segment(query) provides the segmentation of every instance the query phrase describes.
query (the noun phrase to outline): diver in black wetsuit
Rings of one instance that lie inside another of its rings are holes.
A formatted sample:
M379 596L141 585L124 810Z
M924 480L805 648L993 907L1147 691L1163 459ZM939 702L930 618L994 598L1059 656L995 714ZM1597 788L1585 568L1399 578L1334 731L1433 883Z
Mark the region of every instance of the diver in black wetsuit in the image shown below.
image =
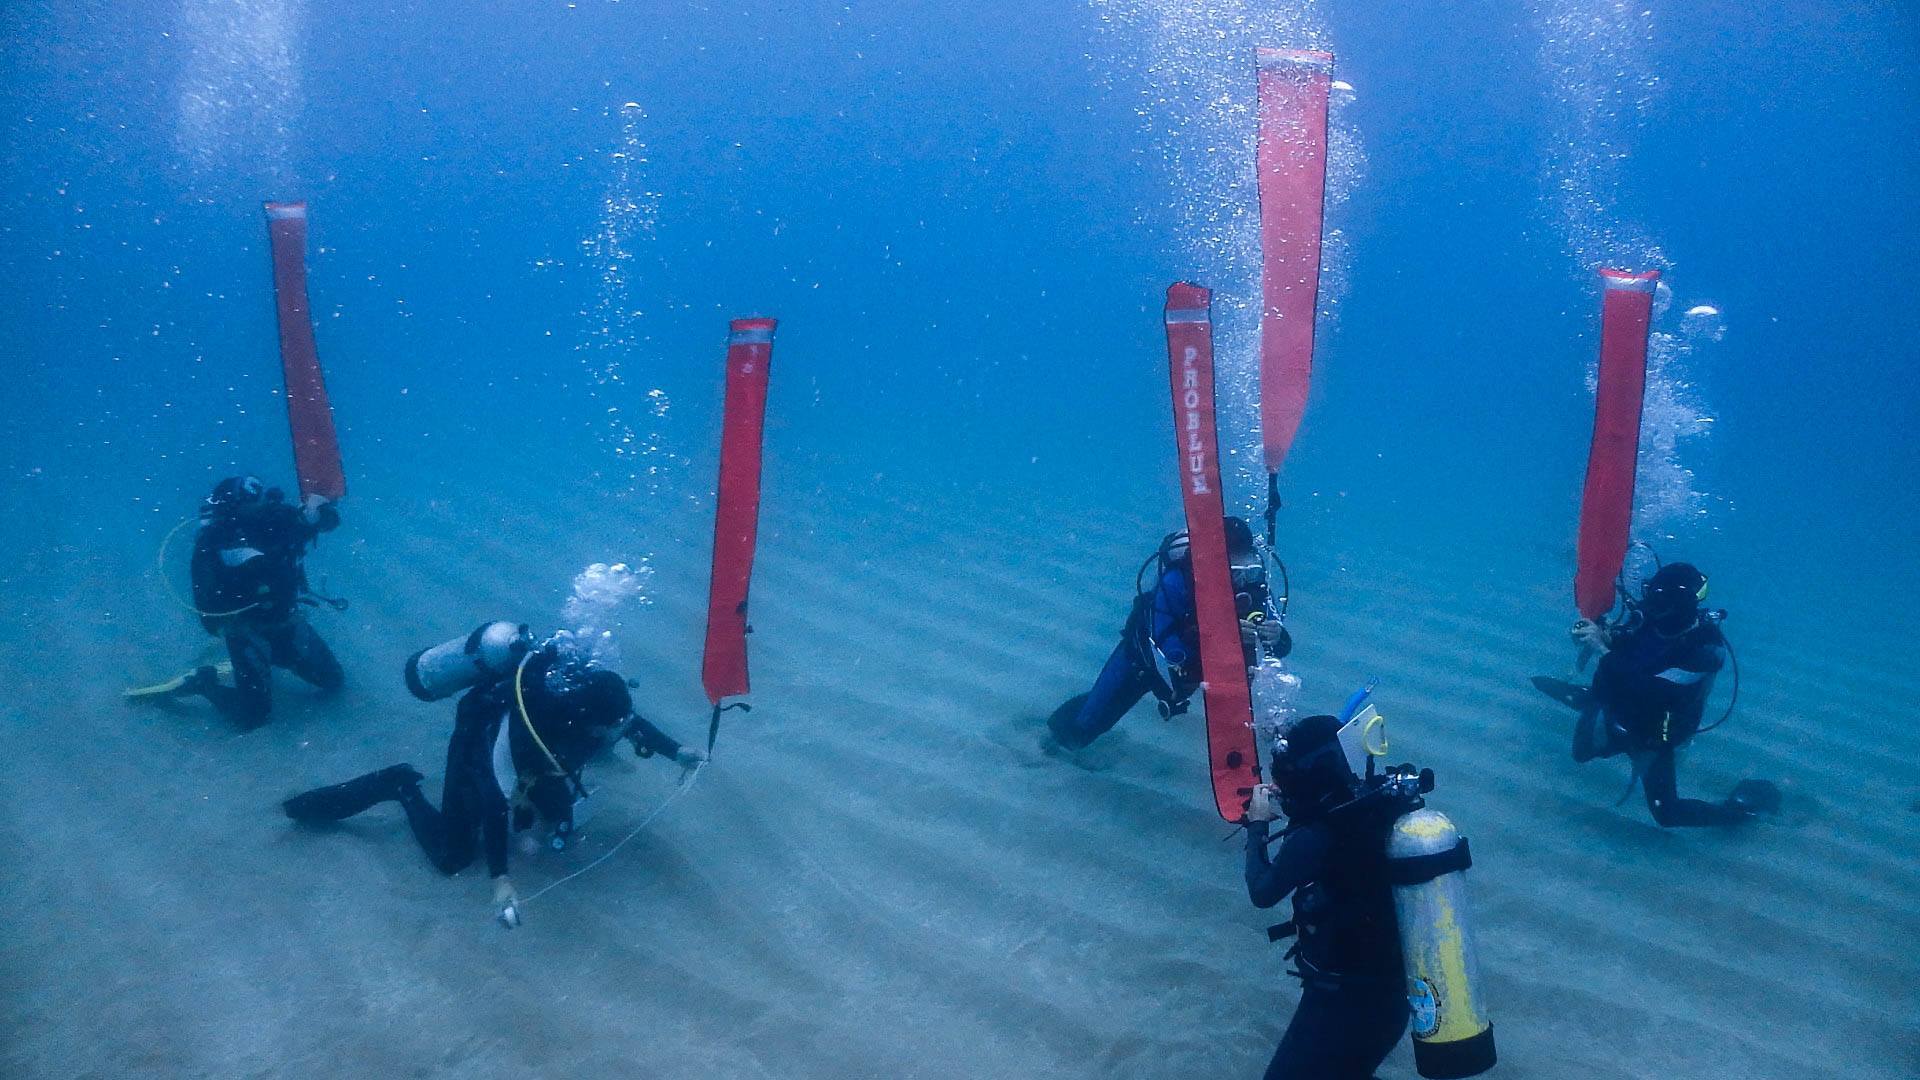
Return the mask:
M1647 804L1656 823L1665 828L1739 824L1762 812L1777 812L1781 798L1769 780L1744 779L1721 803L1682 798L1677 794L1676 751L1697 733L1716 676L1726 662L1728 651L1720 626L1725 612L1702 611L1708 578L1689 563L1669 563L1647 580L1640 601L1629 604L1623 620L1610 626L1583 620L1572 629L1575 640L1603 653L1575 731L1572 754L1577 762L1628 753L1642 777Z
M524 664L465 693L457 705L456 726L449 743L441 803L437 809L420 790L422 775L409 764L401 764L286 799L283 810L294 820L306 822L339 821L387 801L400 801L416 840L436 868L446 875L457 874L483 852L494 884L494 905L508 926L517 923L517 897L508 874L508 833L528 829L538 820L550 825L556 842L563 845L580 824L587 792L581 774L586 762L624 737L642 758L660 754L690 770L707 760L702 750L683 746L634 712L626 682L615 672L570 659L551 643L534 651Z
M1246 883L1252 904L1265 909L1292 895L1294 919L1269 933L1299 935L1291 958L1303 985L1300 1003L1264 1075L1267 1080L1366 1080L1398 1042L1408 1026L1410 1013L1387 856L1387 838L1395 820L1409 808L1403 801L1364 792L1342 749L1335 716L1312 716L1297 721L1279 740L1271 762L1273 784L1256 788L1247 813ZM1269 824L1280 813L1289 820L1278 850L1269 857Z
M1191 566L1185 531L1169 535L1140 571L1143 579L1148 566L1158 566L1153 587L1139 589L1120 640L1088 693L1067 701L1049 719L1049 736L1054 744L1067 749L1081 749L1109 730L1149 691L1156 697L1163 718L1180 714L1202 680ZM1251 668L1261 656L1284 659L1293 646L1268 584L1265 559L1247 522L1234 516L1225 518L1227 546L1247 665Z
M279 489L269 489L256 477L246 476L223 479L203 503L191 564L193 602L208 633L224 638L232 666L233 687L221 684L213 666L201 666L174 691L174 696L203 695L228 719L244 729L265 724L271 711L271 668L285 667L321 690L334 691L344 684L344 672L335 657L308 622L300 606L315 603L303 566L304 555L320 534L337 528L340 516L332 504L315 496L298 506L287 503Z

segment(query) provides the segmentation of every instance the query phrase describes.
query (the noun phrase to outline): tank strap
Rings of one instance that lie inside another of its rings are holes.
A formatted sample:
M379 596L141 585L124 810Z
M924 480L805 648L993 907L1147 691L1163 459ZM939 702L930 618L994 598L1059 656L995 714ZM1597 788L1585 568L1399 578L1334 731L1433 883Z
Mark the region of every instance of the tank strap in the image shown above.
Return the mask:
M1419 884L1436 879L1448 873L1467 869L1473 864L1467 838L1462 836L1452 848L1444 851L1389 860L1389 876L1391 884L1398 886Z
M1303 986L1337 991L1351 987L1398 987L1402 985L1401 976L1397 973L1390 976L1383 976L1334 971L1315 965L1299 954L1298 945L1287 957L1294 965L1286 973L1300 980Z

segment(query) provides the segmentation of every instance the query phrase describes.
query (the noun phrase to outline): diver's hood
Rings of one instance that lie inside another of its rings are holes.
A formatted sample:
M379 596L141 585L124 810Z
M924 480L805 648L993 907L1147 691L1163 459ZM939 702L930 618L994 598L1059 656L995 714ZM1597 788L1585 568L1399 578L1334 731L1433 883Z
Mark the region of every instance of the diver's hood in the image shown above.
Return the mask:
M1283 812L1291 819L1313 816L1348 797L1356 778L1340 735L1342 726L1337 718L1329 715L1303 717L1276 736L1271 762L1272 779L1280 793Z
M1314 815L1348 800L1355 792L1371 758L1386 753L1384 718L1368 703L1344 721L1329 715L1305 717L1277 735L1270 763L1273 782L1281 791L1283 812L1291 819Z
M1708 578L1692 564L1678 562L1662 566L1643 586L1640 607L1650 624L1663 633L1671 634L1683 632L1692 625L1708 592Z
M230 477L219 482L201 504L200 515L203 519L222 517L244 517L249 513L263 507L284 502L285 496L281 489L268 487L258 478L250 475Z
M543 670L525 682L525 692L531 709L541 716L543 728L579 732L619 726L632 714L633 706L628 686L620 675L608 669L566 658L554 657L546 660Z

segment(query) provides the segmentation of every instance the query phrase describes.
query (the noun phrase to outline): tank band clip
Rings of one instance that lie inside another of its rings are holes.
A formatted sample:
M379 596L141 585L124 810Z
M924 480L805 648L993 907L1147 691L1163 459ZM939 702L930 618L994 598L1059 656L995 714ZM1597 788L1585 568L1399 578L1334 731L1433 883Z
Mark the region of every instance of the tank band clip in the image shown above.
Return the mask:
M1297 934L1297 924L1293 919L1267 927L1266 936L1270 943L1275 943Z
M1390 883L1397 886L1421 884L1438 878L1446 874L1471 868L1472 861L1467 838L1462 836L1454 846L1446 851L1389 860Z

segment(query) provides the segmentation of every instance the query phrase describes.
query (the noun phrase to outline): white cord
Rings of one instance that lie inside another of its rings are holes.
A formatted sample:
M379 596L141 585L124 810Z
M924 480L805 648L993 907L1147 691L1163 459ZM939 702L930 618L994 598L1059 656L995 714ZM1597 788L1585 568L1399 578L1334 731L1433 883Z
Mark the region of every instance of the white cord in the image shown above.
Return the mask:
M643 831L678 799L693 787L700 772L706 766L703 762L691 771L672 793L640 821L630 832L607 851L584 867L562 878L550 883L528 896L517 901L517 906L523 906L544 895L548 892L577 878L604 863Z

